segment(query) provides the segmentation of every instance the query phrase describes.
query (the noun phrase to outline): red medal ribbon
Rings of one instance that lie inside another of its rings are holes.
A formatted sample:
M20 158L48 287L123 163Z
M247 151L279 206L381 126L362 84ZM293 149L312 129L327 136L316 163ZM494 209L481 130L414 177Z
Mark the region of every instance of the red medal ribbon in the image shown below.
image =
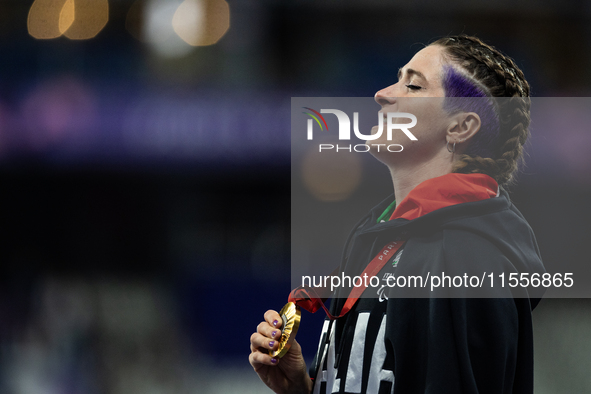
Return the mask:
M328 297L321 298L313 288L300 286L290 292L288 301L293 303L310 312L314 313L322 307L326 313L330 320L334 320L342 317L351 310L353 306L361 296L367 287L367 281L363 281L361 286L357 287L355 286L348 297L339 315L335 316L330 313L324 304ZM372 277L378 274L379 272L396 252L401 248L404 242L390 242L374 257L362 273L361 277L367 276ZM335 274L338 270L337 268L331 275Z

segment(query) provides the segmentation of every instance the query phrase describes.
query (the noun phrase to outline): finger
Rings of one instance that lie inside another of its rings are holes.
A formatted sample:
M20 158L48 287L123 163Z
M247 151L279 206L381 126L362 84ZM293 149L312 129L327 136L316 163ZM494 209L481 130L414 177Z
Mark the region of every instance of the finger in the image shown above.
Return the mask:
M270 355L259 352L254 352L249 355L249 361L250 363L256 371L262 366L266 365L271 366L276 366L279 362L279 358L275 357L271 357Z
M252 343L251 342L250 347L251 352L258 351L260 352L267 353L269 352L269 349L264 348L257 346Z
M265 354L268 354L270 350L274 350L275 352L277 349L278 345L274 344L274 346L270 349L268 348L270 347L263 347L257 346L251 343L250 346L251 353L252 352L257 351L261 352Z
M279 339L281 336L281 332L280 328L276 328L266 322L261 322L257 327L257 332L271 339Z
M272 310L268 310L264 315L265 321L266 321L272 326L275 328L279 328L282 326L283 322L281 317L276 311Z
M271 339L259 333L253 333L250 338L251 346L251 350L254 351L254 349L261 348L267 350L265 351L271 350L275 350L278 348L279 344L277 340Z

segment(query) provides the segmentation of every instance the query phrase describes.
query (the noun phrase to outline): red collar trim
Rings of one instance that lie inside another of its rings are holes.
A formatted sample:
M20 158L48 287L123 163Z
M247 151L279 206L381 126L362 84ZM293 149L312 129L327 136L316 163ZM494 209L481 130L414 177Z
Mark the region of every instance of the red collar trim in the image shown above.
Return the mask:
M427 214L441 208L467 202L479 201L497 196L499 191L498 184L493 178L485 174L469 174L452 173L426 180L415 187L397 206L390 218L390 220L401 218L412 220Z

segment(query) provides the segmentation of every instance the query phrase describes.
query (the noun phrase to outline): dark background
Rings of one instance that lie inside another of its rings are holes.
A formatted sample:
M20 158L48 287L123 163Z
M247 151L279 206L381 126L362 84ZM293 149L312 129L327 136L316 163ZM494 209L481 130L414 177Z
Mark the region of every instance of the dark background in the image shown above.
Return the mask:
M591 92L591 8L586 1L497 2L437 1L229 1L231 27L216 45L185 49L175 56L165 56L162 47L184 45L164 40L160 45L138 40L125 26L132 4L149 9L159 2L109 1L109 21L96 37L86 40L55 39L37 40L27 33L27 17L32 1L3 0L0 4L0 221L3 235L0 239L0 393L197 393L264 392L264 388L248 365L249 337L267 309L282 307L290 290L290 98L298 96L367 96L396 81L396 72L425 44L447 34L472 33L511 55L526 74L536 97L585 97ZM514 200L536 232L544 260L556 267L562 262L587 263L591 192L588 125L563 123L536 136L533 123L529 164L512 190ZM534 315L536 331L536 393L591 392L588 376L591 346L586 336L591 325L591 309L587 300L544 300ZM309 361L315 352L322 316L304 313L300 339ZM392 191L377 190L376 203ZM326 203L326 210L339 211L339 203Z

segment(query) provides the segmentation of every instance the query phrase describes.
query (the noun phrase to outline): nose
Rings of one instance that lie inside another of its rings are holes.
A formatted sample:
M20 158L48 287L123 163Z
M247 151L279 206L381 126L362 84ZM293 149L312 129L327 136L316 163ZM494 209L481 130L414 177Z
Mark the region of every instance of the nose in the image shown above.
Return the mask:
M383 107L387 105L395 104L396 100L394 92L395 85L392 85L380 90L374 95L374 99L377 103Z

